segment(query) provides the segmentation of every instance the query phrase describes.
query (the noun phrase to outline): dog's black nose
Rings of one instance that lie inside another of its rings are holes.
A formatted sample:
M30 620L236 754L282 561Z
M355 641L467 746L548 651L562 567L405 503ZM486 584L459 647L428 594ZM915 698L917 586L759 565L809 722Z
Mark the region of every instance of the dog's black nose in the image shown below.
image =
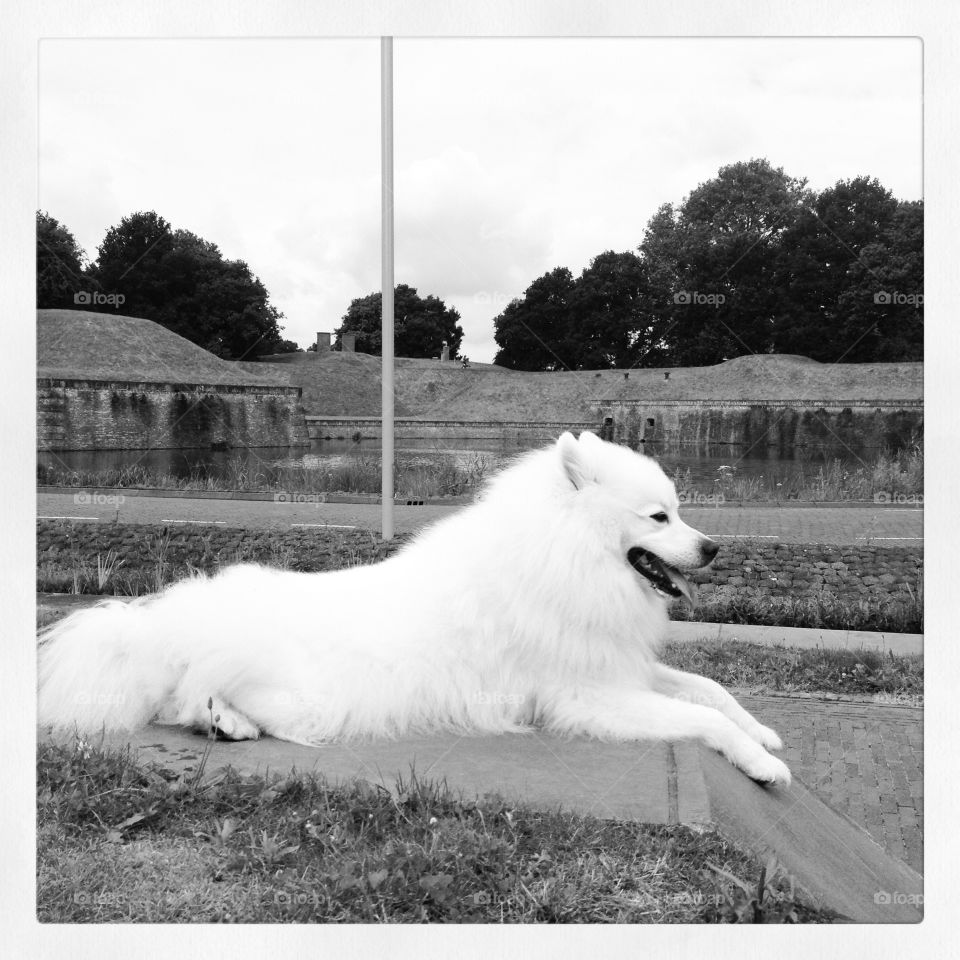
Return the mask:
M717 554L720 548L719 544L711 540L705 540L701 545L701 552L705 559L705 563L711 562Z

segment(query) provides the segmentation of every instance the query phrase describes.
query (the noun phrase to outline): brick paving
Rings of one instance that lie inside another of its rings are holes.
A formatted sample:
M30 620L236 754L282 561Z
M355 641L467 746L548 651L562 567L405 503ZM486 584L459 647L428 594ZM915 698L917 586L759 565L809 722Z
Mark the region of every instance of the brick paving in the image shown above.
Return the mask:
M748 710L779 732L785 743L781 756L801 782L853 821L865 828L880 845L921 873L923 868L923 708L909 706L857 701L825 701L791 697L753 696L742 694L737 697Z

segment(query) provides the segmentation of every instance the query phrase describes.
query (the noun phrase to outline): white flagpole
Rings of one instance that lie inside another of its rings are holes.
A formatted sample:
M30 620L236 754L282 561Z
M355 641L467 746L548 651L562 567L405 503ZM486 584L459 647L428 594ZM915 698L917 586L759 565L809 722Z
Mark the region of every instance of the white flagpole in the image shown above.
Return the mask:
M381 37L381 134L382 200L382 316L382 482L381 489L382 511L382 536L384 540L392 540L394 533L394 270L394 204L393 181L393 52L391 37Z

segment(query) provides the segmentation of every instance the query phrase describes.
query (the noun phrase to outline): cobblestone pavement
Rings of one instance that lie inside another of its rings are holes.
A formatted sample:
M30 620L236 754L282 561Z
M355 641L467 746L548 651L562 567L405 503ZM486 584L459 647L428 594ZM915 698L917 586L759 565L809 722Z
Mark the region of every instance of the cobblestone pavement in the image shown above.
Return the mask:
M263 529L287 529L295 525L356 526L379 531L382 513L379 504L305 503L130 496L118 501L106 495L38 493L38 516L47 517L141 523L164 522L209 522L230 526ZM686 506L680 512L686 522L710 535L721 538L760 538L789 543L810 543L896 545L923 545L923 509L914 507L706 507ZM428 504L421 506L395 506L395 531L410 532L461 507Z
M784 750L779 754L800 780L838 810L867 830L891 854L903 860L920 873L923 869L923 713L920 707L852 701L827 701L790 697L765 697L740 694L738 700L766 724L774 728L784 740Z

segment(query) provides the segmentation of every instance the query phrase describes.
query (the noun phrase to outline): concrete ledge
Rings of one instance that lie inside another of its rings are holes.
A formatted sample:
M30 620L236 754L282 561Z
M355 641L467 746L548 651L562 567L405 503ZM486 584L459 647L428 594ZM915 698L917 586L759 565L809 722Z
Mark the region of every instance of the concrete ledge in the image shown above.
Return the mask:
M796 778L789 788L764 788L754 784L713 751L700 746L699 757L709 798L713 824L734 842L763 860L773 854L793 881L815 901L856 922L883 923L919 923L923 918L923 877L915 871L887 853L860 827L826 804Z
M924 634L836 630L757 625L749 625L684 621L671 621L669 639L676 642L696 642L702 640L739 640L763 645L808 648L867 650L905 655L923 654Z

